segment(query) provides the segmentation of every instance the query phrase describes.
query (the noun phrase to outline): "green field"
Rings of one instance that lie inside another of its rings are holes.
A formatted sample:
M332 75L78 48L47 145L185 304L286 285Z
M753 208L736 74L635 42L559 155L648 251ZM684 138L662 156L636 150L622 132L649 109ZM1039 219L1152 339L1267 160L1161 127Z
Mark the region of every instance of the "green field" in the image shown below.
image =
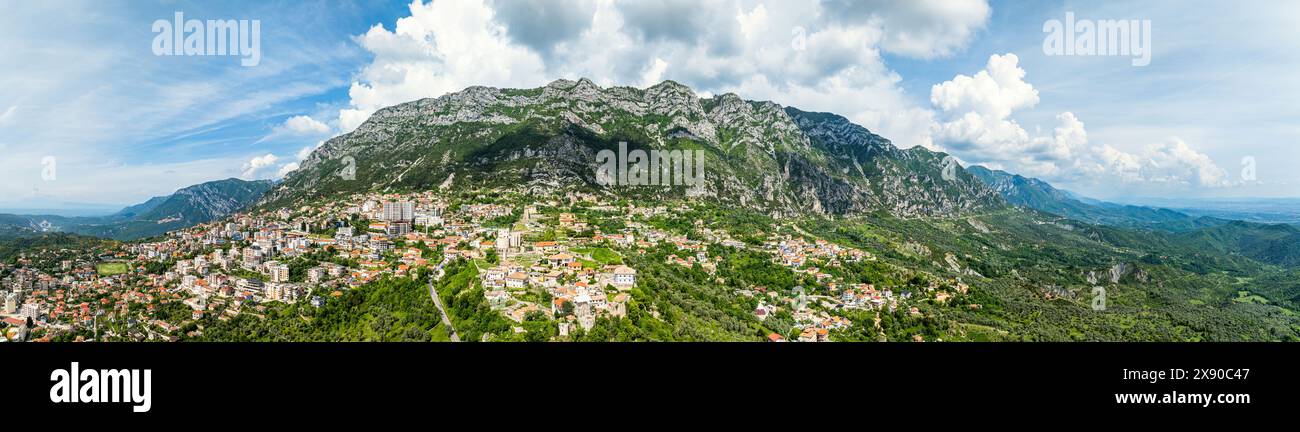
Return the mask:
M619 254L607 248L601 247L596 247L594 248L576 248L572 249L573 252L586 255L590 255L592 259L598 262L602 265L617 264L622 264L622 259Z
M97 273L103 276L109 276L126 273L128 272L128 267L126 263L122 262L106 262L104 263L99 263L96 267Z

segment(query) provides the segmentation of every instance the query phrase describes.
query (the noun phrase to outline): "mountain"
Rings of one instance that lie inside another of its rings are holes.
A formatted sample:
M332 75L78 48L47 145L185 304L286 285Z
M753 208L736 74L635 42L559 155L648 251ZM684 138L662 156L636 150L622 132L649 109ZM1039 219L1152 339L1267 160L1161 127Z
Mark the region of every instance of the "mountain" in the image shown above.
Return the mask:
M944 170L945 155L922 148L903 149L840 116L745 100L731 93L702 99L688 88L669 81L643 89L561 80L537 89L472 89L381 109L356 130L327 141L281 182L252 184L232 179L193 187L125 209L95 225L77 225L68 231L94 231L120 238L133 238L221 217L255 202L251 212L314 205L321 211L298 212L302 222L324 222L341 216L328 200L339 195L371 191L412 192L440 191L450 221L476 217L467 204L490 202L516 208L536 205L544 216L519 232L523 241L595 239L594 233L624 230L639 236L698 239L713 267L679 265L681 246L672 240L626 247L608 241L586 246L612 254L639 273L625 315L577 333L587 340L753 340L799 327L789 312L758 319L753 313L762 303L784 304L780 296L811 287L818 295L840 296L821 275L850 284L875 284L906 300L897 307L826 309L852 323L831 335L838 340L1053 341L1185 341L1300 340L1300 268L1290 268L1298 233L1271 226L1221 223L1157 209L1087 201L1039 180L981 168ZM612 184L599 174L604 150L620 150L687 150L699 154L706 173L701 183L650 186ZM489 333L515 335L508 320L489 311L475 262L455 260L435 283L461 333L474 341ZM207 320L205 338L296 337L276 329L302 329L301 314L282 308L263 319ZM842 260L811 252L805 266L787 267L777 256L796 243L805 248L861 251ZM556 213L572 212L593 228L581 233L558 228ZM596 193L608 207L561 200L568 191ZM673 209L651 215L616 210L625 202ZM16 217L14 226L29 230L59 220ZM344 327L368 329L372 316L358 312ZM23 237L24 248L67 240L46 234L40 243ZM485 241L489 220L464 241ZM1096 309L1097 288L1104 288L1103 310ZM312 308L301 303L267 307ZM374 283L349 292L364 294Z
M215 220L238 211L257 201L274 183L269 180L247 181L235 178L213 181L183 188L168 196L152 198L144 203L125 208L114 216L126 219L102 224L87 224L70 230L74 232L117 239L134 239L158 235L169 231Z
M142 203L126 207L113 215L125 219L130 219L134 217L148 212L164 202L171 196L169 195L163 196L154 197Z
M1195 237L1241 239L1220 242L1217 252L1256 258L1266 263L1285 264L1291 259L1285 248L1259 246L1270 238L1236 225L1213 232L1203 230L1228 224L1227 220L1189 215L1166 209L1108 203L1077 197L1041 180L977 166L956 170L951 181L942 179L943 154L918 147L900 150L888 140L836 114L808 112L770 102L745 101L733 93L700 99L693 90L669 80L648 88L602 87L584 79L576 81L559 80L535 89L502 89L482 87L383 108L355 130L327 141L261 199L257 206L269 208L304 205L322 197L368 191L454 190L518 190L544 195L573 189L647 200L693 197L780 217L807 215L844 216L883 212L898 218L976 214L1012 205L1092 224L1187 235L1158 237L1171 245L1196 250ZM693 186L602 186L597 180L598 151L618 149L624 141L629 150L696 150L704 154L705 180ZM164 213L165 203L150 213Z
M79 225L81 221L95 221L102 220L102 217L70 217L54 215L28 215L0 214L0 239L26 237L43 233L61 231L62 227Z
M212 181L180 189L137 216L133 219L155 221L175 220L191 225L210 221L238 211L256 200L275 184L269 180L247 181L235 178L230 178L224 180ZM148 202L134 207L149 206Z
M1174 245L1193 251L1209 249L1222 254L1244 256L1259 262L1287 267L1300 267L1300 227L1284 224L1269 224L1229 220L1205 216L1198 217L1167 209L1117 204L1093 200L1086 203L1044 181L973 165L967 171L1001 194L1012 205L1029 208L1075 220L1097 224L1150 229L1169 232Z
M1242 255L1261 262L1289 267L1300 267L1300 228L1287 224L1268 224L1240 221L1232 221L1222 225L1180 234L1179 238L1186 244L1190 246L1208 247L1220 252Z
M354 131L326 141L258 205L271 206L300 204L320 196L374 190L507 188L541 193L577 189L642 198L694 197L782 216L805 214L840 215L882 210L901 217L952 215L1006 206L1001 196L960 169L951 180L943 180L941 163L946 155L917 147L905 150L838 115L806 112L768 102L747 101L731 93L703 99L687 87L669 80L645 89L626 87L600 87L585 78L577 81L559 80L535 89L504 89L477 87L431 99L424 99L381 109ZM617 150L622 142L631 150L684 150L703 156L704 180L689 186L601 186L596 175L599 151ZM354 179L341 175L355 170Z
M1155 229L1176 232L1189 231L1222 224L1228 221L1215 218L1196 217L1168 209L1129 205L1123 205L1094 200L1081 199L1070 193L1056 188L1044 181L998 170L993 170L975 164L965 170L1000 194L1011 205L1025 207L1084 222L1107 225Z
M235 178L208 182L183 188L170 195L151 198L145 202L127 207L112 215L97 217L69 217L50 215L0 215L0 237L21 237L47 232L65 232L124 240L136 239L162 234L169 231L215 220L238 211L257 201L274 183L269 180L247 181Z
M1035 178L1029 178L999 170L993 170L977 165L966 168L968 172L1001 194L1008 203L1017 206L1028 207L1049 212L1061 211L1083 203L1076 200L1069 194L1055 188L1046 182Z
M1210 216L1222 219L1239 220L1262 223L1279 223L1300 224L1300 198L1275 198L1261 197L1215 198L1192 197L1176 198L1129 197L1128 202L1134 204L1163 207L1176 210L1194 216Z

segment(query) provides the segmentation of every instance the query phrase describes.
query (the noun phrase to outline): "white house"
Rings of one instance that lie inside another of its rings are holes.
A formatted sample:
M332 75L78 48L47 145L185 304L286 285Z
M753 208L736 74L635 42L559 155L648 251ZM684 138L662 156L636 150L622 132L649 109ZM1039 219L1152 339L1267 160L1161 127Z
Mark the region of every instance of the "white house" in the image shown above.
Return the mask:
M621 265L614 270L613 277L613 284L619 286L631 286L635 285L636 271L635 269Z

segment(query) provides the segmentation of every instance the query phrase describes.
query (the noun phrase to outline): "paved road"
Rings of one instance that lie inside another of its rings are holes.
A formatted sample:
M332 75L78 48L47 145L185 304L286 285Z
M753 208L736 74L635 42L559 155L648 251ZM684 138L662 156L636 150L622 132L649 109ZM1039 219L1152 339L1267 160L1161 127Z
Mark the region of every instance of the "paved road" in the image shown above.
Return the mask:
M433 281L439 279L443 276L443 271L441 263L437 268L438 273L436 277L430 278L429 287L430 295L440 313L442 321L448 330L450 339L453 342L460 342L460 339L434 287Z

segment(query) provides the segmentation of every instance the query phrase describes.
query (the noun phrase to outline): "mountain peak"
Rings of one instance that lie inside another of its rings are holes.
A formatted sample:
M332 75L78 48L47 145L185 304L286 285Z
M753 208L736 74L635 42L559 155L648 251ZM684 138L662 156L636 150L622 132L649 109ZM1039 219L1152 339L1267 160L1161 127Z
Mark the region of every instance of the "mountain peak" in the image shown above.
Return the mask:
M554 80L547 84L544 88L548 88L553 90L566 91L573 91L578 90L582 91L593 90L601 91L601 87L588 78L582 77L575 81L562 78Z
M664 80L647 88L647 90L673 91L682 92L688 92L695 95L695 91L690 87L673 80Z
M967 175L950 182L940 177L941 163L934 154L901 153L887 140L835 114L806 112L769 101L747 101L732 92L702 100L693 89L669 79L644 89L599 86L587 79L558 80L536 89L498 89L474 86L464 91L381 109L356 131L331 139L263 199L266 206L310 200L329 192L456 187L526 188L533 190L595 189L594 165L598 151L619 147L620 141L641 149L700 149L709 172L704 182L672 196L714 200L780 215L808 213L848 214L882 209L901 216L954 214L1004 204L997 193ZM338 174L344 157L351 157L356 171L356 181L345 181ZM603 193L637 193L636 189L604 188Z

